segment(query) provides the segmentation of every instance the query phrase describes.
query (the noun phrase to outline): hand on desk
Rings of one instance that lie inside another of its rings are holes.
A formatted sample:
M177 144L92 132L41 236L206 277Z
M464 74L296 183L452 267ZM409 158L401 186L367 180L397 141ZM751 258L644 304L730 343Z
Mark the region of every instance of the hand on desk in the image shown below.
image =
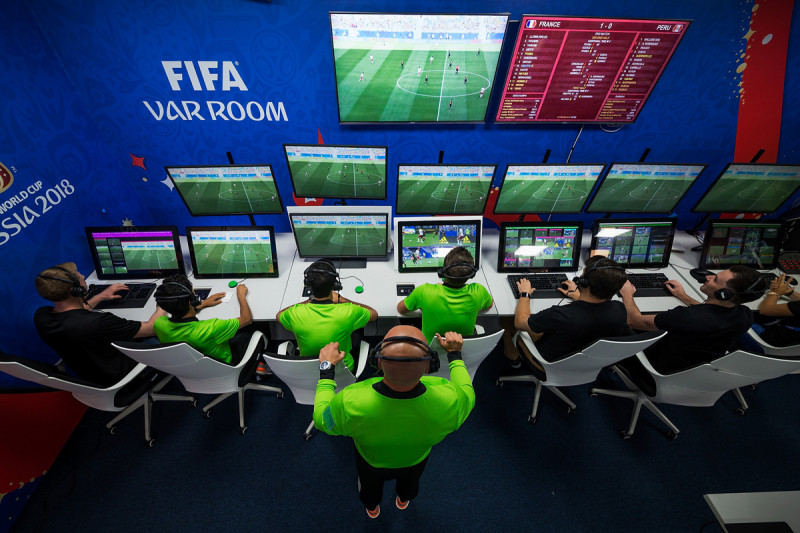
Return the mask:
M679 281L675 280L669 280L664 283L665 288L674 296L682 300L686 295L685 291L682 285Z
M220 304L226 296L227 294L226 292L222 292L211 295L207 298L201 302L201 303L197 308L197 310L203 309L209 307L215 306Z
M526 292L531 293L535 291L532 287L531 282L527 278L523 278L517 281L517 285L519 292Z
M109 300L118 299L122 298L122 295L117 293L124 290L129 290L126 284L120 283L114 283L98 294L96 295L102 300Z
M248 289L245 284L242 283L237 285L236 289L237 297L240 301L244 299L248 293Z

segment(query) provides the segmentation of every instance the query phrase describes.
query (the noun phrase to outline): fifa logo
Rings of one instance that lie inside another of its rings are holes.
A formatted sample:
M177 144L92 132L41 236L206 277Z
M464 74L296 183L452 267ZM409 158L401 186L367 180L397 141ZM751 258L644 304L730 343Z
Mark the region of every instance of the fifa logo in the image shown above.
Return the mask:
M180 81L184 80L184 75L188 78L194 91L216 91L215 82L221 81L221 91L229 91L233 88L237 88L242 91L249 91L237 69L233 61L222 61L221 67L218 61L197 61L197 66L191 61L161 61L172 91L181 91Z
M11 171L4 165L0 162L0 193L1 193L8 189L12 185L13 181L13 175Z

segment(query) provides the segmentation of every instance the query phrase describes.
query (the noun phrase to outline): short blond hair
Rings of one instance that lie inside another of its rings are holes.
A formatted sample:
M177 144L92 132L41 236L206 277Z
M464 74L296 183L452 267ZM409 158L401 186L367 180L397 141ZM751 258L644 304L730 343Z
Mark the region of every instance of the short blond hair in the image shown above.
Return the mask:
M66 262L55 266L47 268L38 274L35 280L36 289L40 296L50 301L55 302L61 301L71 297L71 289L74 285L74 281L78 280L78 273L76 264L71 262Z

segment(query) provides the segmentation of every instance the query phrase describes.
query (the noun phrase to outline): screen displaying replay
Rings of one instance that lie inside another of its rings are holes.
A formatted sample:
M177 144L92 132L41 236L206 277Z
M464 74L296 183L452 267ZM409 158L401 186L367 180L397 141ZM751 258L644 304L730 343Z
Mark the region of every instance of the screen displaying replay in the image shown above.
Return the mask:
M732 162L722 172L693 209L696 212L717 212L770 213L775 211L796 192L800 184L800 165L741 164Z
M605 219L595 221L592 233L592 243L590 249L590 255L602 254L616 261L621 265L626 267L649 268L662 268L668 266L673 242L676 223L674 219L666 220L621 220Z
M179 239L177 228L173 226L152 226L150 227L86 227L85 231L89 245L98 279L109 280L132 280L148 278L159 278L184 271Z
M475 266L480 266L480 233L481 225L479 221L464 220L460 221L443 219L439 221L398 221L398 234L401 241L401 250L398 256L399 263L398 272L425 271L433 271L443 266L445 256L455 247L462 246L469 250L473 257Z
M727 268L733 265L741 264L750 266L757 269L773 269L776 264L781 232L781 223L772 223L737 221L732 222L716 220L710 222L705 235L700 267L705 268Z
M526 223L503 222L500 231L500 256L502 261L498 263L498 271L526 271L534 269L544 271L576 271L580 257L581 239L583 226L581 222L545 223L530 222Z
M221 278L234 276L257 277L278 277L274 233L272 227L187 227L186 231L189 244L193 271L196 278Z
M328 214L320 212L315 215L296 213L290 214L290 221L300 257L329 258L385 257L388 252L388 216L384 214Z
M316 145L296 145L284 144L284 150L295 194L298 197L310 197L353 199L386 199L387 147Z
M602 164L592 165L577 165L539 164L537 165L508 165L503 180L494 210L495 214L563 213L580 213L604 167Z
M413 165L399 164L398 169L398 182L396 214L413 215L479 215L483 213L497 165Z

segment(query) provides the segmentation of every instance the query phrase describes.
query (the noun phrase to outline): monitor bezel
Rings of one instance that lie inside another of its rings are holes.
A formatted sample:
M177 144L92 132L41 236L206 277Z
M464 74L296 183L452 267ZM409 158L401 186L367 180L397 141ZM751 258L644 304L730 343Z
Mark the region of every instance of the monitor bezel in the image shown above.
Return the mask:
M433 164L409 163L399 163L397 166L397 183L395 201L395 215L425 216L445 216L449 217L468 216L482 216L485 211L489 196L496 176L497 168L497 164L447 164L437 163ZM400 171L401 167L434 167L467 168L492 167L492 176L489 182L488 189L484 196L480 211L471 211L467 213L453 213L441 212L419 211L401 211L399 208L400 188Z
M594 182L590 188L585 199L582 204L580 210L576 211L569 210L561 211L546 211L540 213L554 214L579 214L585 209L589 200L592 196L592 192L595 188L607 165L600 163L536 163L526 164L511 163L507 165L500 184L496 202L493 207L493 213L496 215L523 215L537 213L541 212L535 211L498 211L497 207L499 203L509 168L513 166L518 167L570 167L593 166L601 166L600 171L595 178Z
M583 221L568 221L548 222L526 221L521 222L503 221L500 226L497 263L497 271L501 273L535 273L558 272L576 272L580 270L581 248L583 228ZM576 226L577 228L573 257L574 257L574 265L567 267L555 267L551 268L543 267L509 267L505 266L503 258L505 245L506 233L507 228L512 227L539 228L558 228L566 226Z
M483 217L472 215L457 215L459 216L413 217L395 218L395 223L394 232L396 241L395 252L395 265L399 273L409 274L419 272L437 272L440 267L420 267L414 268L402 266L402 227L414 225L462 225L475 224L477 228L477 241L475 244L474 264L476 268L480 268L481 258L481 248L483 228Z
M193 276L196 279L218 279L238 277L241 278L279 278L279 273L274 226L187 226L185 228L187 243L189 250L190 259ZM270 240L274 271L273 273L213 273L205 274L200 272L197 267L197 263L192 238L193 232L208 232L211 231L229 231L233 232L256 231L268 231L270 236Z
M608 165L606 170L601 177L594 193L589 200L585 208L585 213L607 213L611 212L618 213L641 214L668 214L673 212L680 203L687 195L689 191L706 169L708 165L691 163L684 164L666 163L630 162L613 162ZM680 197L676 199L669 211L660 211L624 210L616 209L608 210L592 209L595 200L602 189L615 165L631 165L661 167L701 167L700 170Z
M249 215L276 215L285 213L285 207L283 203L275 174L271 164L259 164L223 164L217 165L213 164L199 165L165 165L164 168L170 181L180 197L191 216L226 216ZM277 201L280 207L280 211L257 211L253 212L243 211L220 213L197 213L193 211L171 174L170 169L226 168L245 168L248 167L268 167L276 190Z
M744 265L759 270L771 270L777 267L781 249L781 242L783 237L785 226L781 221L767 221L727 219L716 219L708 221L705 232L703 241L703 245L699 262L699 267L708 269L723 270L735 265ZM760 267L756 265L745 263L722 263L712 264L707 262L708 254L711 244L710 234L715 225L727 225L770 226L777 226L778 230L773 261Z
M391 248L391 207L368 206L336 206L330 207L316 206L312 207L288 208L288 217L296 247L298 256L303 259L316 259L320 258L335 259L356 259L360 258L371 259L376 258L385 259ZM341 216L374 216L381 215L386 217L386 235L384 252L380 254L366 255L306 255L298 244L294 221L294 216L328 216L326 215Z
M774 210L770 211L741 210L736 209L725 211L720 211L702 210L698 208L709 194L718 184L731 166L741 166L764 167L768 166L777 167L796 167L800 172L800 164L761 163L743 163L729 162L722 170L691 209L692 212L699 213L720 213L724 212L769 214L777 212L800 190L800 179L794 190L781 202L777 206Z
M284 154L294 195L300 198L320 198L351 199L368 200L385 201L388 196L388 146L384 145L344 145L322 144L284 143L283 146ZM341 196L318 194L316 193L310 196L299 194L295 182L295 177L292 171L287 150L288 147L336 148L352 148L383 149L384 155L384 183L382 189L383 196L379 197L349 196Z
M388 125L407 124L411 125L454 124L479 124L486 123L488 116L494 90L489 91L485 112L481 120L464 120L442 121L432 120L428 121L410 120L386 121L343 121L339 104L339 87L336 74L336 51L333 40L333 29L331 15L337 14L352 15L392 15L415 16L419 15L432 16L505 16L506 20L503 37L498 54L498 58L495 68L495 72L490 86L493 90L497 86L503 52L509 31L509 25L511 21L511 12L487 13L475 13L409 12L405 13L391 12L347 11L329 11L328 23L333 63L334 85L336 92L337 116L340 125Z
M177 226L171 225L159 225L157 226L90 226L84 228L95 271L95 277L99 280L138 280L161 279L173 274L186 274ZM102 268L97 250L92 237L92 233L123 233L146 232L166 232L171 232L172 239L177 259L177 268L152 270L145 272L138 271L134 274L129 273L123 274L107 274L102 272Z
M669 264L669 260L671 255L677 223L677 218L652 217L646 218L621 219L611 218L597 219L593 222L591 237L591 242L589 250L590 256L597 248L597 236L598 230L601 224L609 224L620 225L629 224L670 223L670 231L668 241L665 250L664 259L660 262L652 262L631 264L630 262L618 263L627 269L645 269L666 268Z

